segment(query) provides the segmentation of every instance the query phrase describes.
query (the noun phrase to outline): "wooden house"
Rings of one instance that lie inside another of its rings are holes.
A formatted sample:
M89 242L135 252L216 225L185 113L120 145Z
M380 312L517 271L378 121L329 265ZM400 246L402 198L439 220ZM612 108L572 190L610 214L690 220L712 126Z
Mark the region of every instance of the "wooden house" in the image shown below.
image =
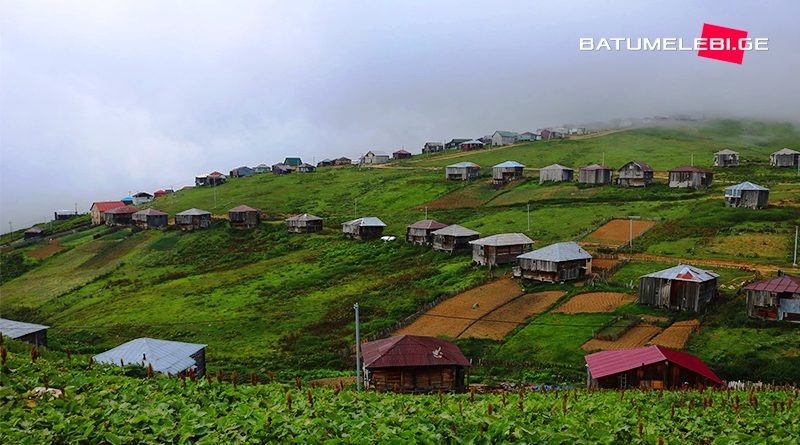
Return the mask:
M196 208L192 208L178 213L175 216L175 224L182 230L187 230L204 229L210 227L212 222L212 216L210 212Z
M800 323L800 278L787 275L780 275L776 277L756 282L743 287L747 295L747 311L749 316L770 320L786 321Z
M593 164L588 166L580 168L578 182L584 184L590 184L597 185L610 184L612 181L613 175L613 171L610 167L602 166L597 164Z
M775 152L770 155L770 165L777 167L797 167L800 163L800 152L788 148L784 148L780 150Z
M294 168L286 164L280 163L278 163L271 166L271 172L276 175L280 175L289 174L293 172Z
M550 182L554 182L573 181L573 169L557 164L553 164L539 169L539 183Z
M164 190L166 189L160 189L156 191L153 194L154 199L156 199L164 197L169 194L174 192L174 191L170 189Z
M422 153L434 153L443 151L445 148L444 144L440 142L434 142L430 141L425 143L422 149Z
M716 297L719 278L718 274L688 265L680 264L671 268L645 275L640 277L638 303L674 310L688 310L698 312L704 309L711 300Z
M552 131L549 129L544 128L546 129L540 129L539 132L540 135L542 140L547 140L554 139L554 135Z
M195 186L217 186L225 183L227 179L225 175L217 171L215 171L207 175L203 175L195 177Z
M141 210L132 214L131 219L136 226L146 229L157 229L166 228L168 224L168 214L152 208Z
M406 240L410 243L420 245L431 245L433 241L433 232L446 227L448 225L434 220L426 219L407 226L407 233Z
M132 196L132 205L139 205L150 202L154 199L154 195L146 192L138 192Z
M364 240L380 238L383 234L383 231L386 226L378 217L365 217L342 223L342 231L345 236L352 239Z
M524 132L520 134L519 133L518 141L523 142L531 142L541 140L541 135L533 132Z
M464 392L467 387L466 376L470 363L457 346L452 343L433 337L402 335L368 342L362 344L364 379L367 387L379 391L389 391L409 393L429 393L442 391L451 392Z
M478 140L469 140L464 142L460 143L458 147L460 151L470 151L482 149L486 146L484 143Z
M561 282L578 279L591 273L592 256L574 242L564 242L551 245L517 256L518 266L514 271L514 276L544 282Z
M228 215L231 228L240 229L250 229L260 225L262 210L245 205L241 205L229 210Z
M510 145L516 143L518 139L518 133L509 131L501 131L497 130L492 135L492 146L501 146Z
M270 173L271 171L271 166L261 163L263 164L260 164L254 168L254 173L257 174Z
M403 149L393 152L392 157L394 160L407 159L412 157L411 153Z
M323 218L311 214L303 213L305 214L295 215L288 218L286 220L288 231L292 233L310 233L321 232L323 228Z
M299 166L299 165L303 163L300 157L288 157L284 160L283 164L295 168Z
M713 173L709 170L693 166L683 166L669 170L669 187L676 188L693 188L697 189L710 187L713 180Z
M39 240L43 236L45 231L38 227L32 227L28 229L23 233L23 240Z
M480 165L470 162L460 162L458 163L446 166L445 171L447 180L468 180L475 179L480 177Z
M693 388L722 386L723 382L710 368L698 358L692 355L660 346L648 346L636 348L601 351L585 356L587 371L587 383L589 388L598 389L680 389L687 386Z
M302 163L297 167L297 171L300 173L310 173L315 171L316 167L313 165L306 163Z
M522 164L515 161L505 161L492 167L492 175L493 183L498 184L506 183L517 179L521 179L523 176L525 166Z
M454 224L432 232L432 245L434 250L443 251L451 253L455 253L461 251L470 251L472 248L469 241L477 240L480 236L479 232Z
M328 159L327 158L320 161L317 164L317 168L328 167L333 166L334 164L334 160Z
M119 366L140 366L144 368L151 366L155 372L172 375L193 370L200 376L205 375L205 350L207 345L148 338L137 338L104 352L93 356L93 362L98 363Z
M632 187L645 187L651 184L653 180L653 169L648 164L641 161L630 161L621 167L618 171L618 176L617 181L618 185Z
M70 219L79 215L77 211L73 210L58 210L54 212L54 220L65 220Z
M724 199L728 207L739 207L757 209L762 209L768 207L769 193L769 189L747 181L736 185L724 188Z
M0 318L0 335L16 340L22 341L39 346L47 347L47 331L49 326L23 322L2 318Z
M349 158L345 157L341 157L334 160L334 165L337 166L348 166L352 165L352 160Z
M728 149L724 149L714 153L714 167L733 167L739 165L739 153L735 151Z
M366 165L373 165L386 163L390 161L390 155L386 153L377 151L369 151L360 158L360 163Z
M471 140L467 138L455 138L453 139L452 139L444 145L444 149L446 150L455 149L459 148L460 144L467 141Z
M468 242L472 245L472 258L473 262L479 265L487 265L492 266L512 263L516 262L518 256L531 250L534 241L522 233L506 233L489 236Z
M247 166L241 166L231 170L229 176L232 177L247 177L251 176L255 174L255 170Z
M104 212L105 221L106 225L113 226L127 226L132 224L132 215L138 210L134 207L130 206L120 206Z
M97 225L101 224L105 222L105 212L114 208L126 205L121 201L106 201L102 202L93 202L90 209L91 221L93 225Z

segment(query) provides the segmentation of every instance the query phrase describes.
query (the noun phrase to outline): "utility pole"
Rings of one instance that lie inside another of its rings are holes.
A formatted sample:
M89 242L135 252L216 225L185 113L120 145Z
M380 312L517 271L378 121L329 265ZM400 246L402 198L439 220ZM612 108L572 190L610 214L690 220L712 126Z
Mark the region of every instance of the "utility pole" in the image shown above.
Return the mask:
M427 221L428 217L428 208L426 205L425 210L425 218Z
M354 306L355 314L355 332L356 346L355 344L356 352L356 363L357 385L357 391L362 391L361 370L360 343L360 331L359 304L355 302Z
M633 231L633 220L632 216L629 220L629 242L630 252L632 255L632 251L633 243L632 245Z
M798 240L798 226L796 225L794 249L793 260L793 266L796 267L798 266L797 261Z
M527 206L527 230L529 233L531 229L530 218L530 203L528 203Z
M358 198L355 198L354 201L354 218L357 218L357 204Z
M693 152L691 155L691 166L695 165L694 164L694 160L693 162L694 156Z

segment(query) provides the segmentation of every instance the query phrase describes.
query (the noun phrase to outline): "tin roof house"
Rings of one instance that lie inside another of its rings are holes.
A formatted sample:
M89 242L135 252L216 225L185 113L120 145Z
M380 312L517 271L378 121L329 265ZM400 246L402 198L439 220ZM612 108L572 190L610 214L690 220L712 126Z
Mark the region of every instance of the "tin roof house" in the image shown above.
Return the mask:
M481 177L480 176L480 165L470 162L460 162L458 163L449 165L445 167L446 179L451 180L469 180Z
M286 157L283 163L283 164L287 165L291 167L297 167L301 164L303 163L300 157Z
M422 149L422 153L431 153L440 152L444 150L445 148L444 144L440 142L436 142L430 141L425 143Z
M44 325L23 322L2 318L0 318L0 335L33 344L39 346L47 347L47 331L49 327Z
M432 245L434 250L449 252L451 254L462 251L470 251L472 248L470 241L477 240L480 236L479 232L454 224L431 232L432 238Z
M127 226L132 224L132 215L137 212L137 208L130 206L121 206L109 210L104 213L105 221L106 225L113 226Z
M669 170L669 187L676 188L692 188L697 189L710 187L713 180L713 173L709 170L693 166L682 166Z
M634 160L627 163L618 170L618 176L617 181L618 185L632 187L645 187L651 184L653 180L653 169L649 164L639 161Z
M406 241L413 244L422 245L431 245L433 241L433 232L448 226L448 225L434 220L426 219L407 226L407 230Z
M613 171L610 167L602 166L597 164L593 164L588 166L580 168L578 182L582 184L590 184L597 185L610 184L612 181L613 175Z
M132 195L132 205L139 205L150 202L154 199L154 195L146 192L140 192Z
M800 278L787 275L780 275L773 278L759 281L743 287L747 295L747 311L749 316L768 320L785 321L800 323Z
M287 228L290 233L312 233L321 232L323 228L323 218L311 214L305 213L304 214L296 215L290 217L286 219Z
M229 210L228 214L229 218L230 227L236 229L250 229L254 228L260 224L262 213L260 209L255 208L245 205L241 205Z
M573 169L557 164L553 164L539 169L539 183L550 182L554 182L573 181Z
M360 158L360 163L367 165L383 164L390 161L390 155L386 153L378 151L374 151L370 150Z
M714 167L734 167L739 165L739 153L735 151L728 149L724 149L714 153Z
M515 161L505 161L492 167L492 175L493 183L498 184L503 184L523 177L525 166L522 164Z
M313 165L306 163L301 163L297 168L298 173L311 173L315 171L317 168Z
M282 163L278 163L271 166L271 172L274 174L278 175L291 174L294 169L293 167L287 164Z
M377 217L363 217L342 224L342 231L345 236L352 239L363 240L380 238L383 234L383 230L387 225Z
M458 147L460 151L469 151L478 150L484 148L485 146L484 142L477 140L469 140L459 143Z
M755 209L762 209L768 207L769 195L769 189L747 181L736 185L724 188L724 198L725 202L728 207L739 207Z
M225 183L227 179L225 175L217 171L214 171L207 175L200 175L195 178L195 186L217 186Z
M141 210L132 214L131 218L133 223L140 228L149 229L157 229L166 228L168 224L168 214L152 208Z
M241 166L231 170L229 176L232 177L246 177L251 176L255 174L255 170L247 166Z
M772 166L779 167L794 167L800 165L800 152L788 148L784 148L775 152L770 155L770 162Z
M519 137L518 133L509 131L498 131L493 132L492 139L492 146L502 146L509 145L513 144L517 142Z
M444 149L448 150L449 149L455 149L459 148L460 144L464 142L470 141L472 139L466 138L453 138L448 142L444 145Z
M563 242L550 245L518 256L518 266L514 271L514 276L544 282L562 282L581 278L591 273L592 256L575 242Z
M90 209L91 221L93 225L97 225L101 224L105 222L105 212L114 208L126 205L121 201L106 201L102 202L93 202Z
M271 172L271 167L268 165L264 163L260 164L254 168L254 173L256 174L260 174L267 173Z
M104 352L94 356L93 360L98 363L120 366L136 365L144 367L151 366L155 372L173 375L193 369L202 377L205 373L205 350L207 345L148 338L137 338Z
M180 212L175 215L175 224L182 230L188 231L198 229L204 229L210 227L212 222L212 216L210 212L196 208L192 208L187 210Z
M32 227L28 229L23 233L23 239L28 240L38 240L43 236L45 232L42 228L38 227Z
M473 262L479 265L487 265L492 266L512 263L516 262L518 256L531 250L534 241L522 233L506 233L502 234L493 235L468 242L472 245L472 258Z
M636 348L602 351L585 356L588 386L592 388L607 389L644 388L651 389L677 389L686 386L697 388L701 387L720 386L724 383L708 366L695 356L659 346L647 346Z
M706 306L717 294L719 275L715 273L688 265L680 264L671 268L641 276L639 287L639 303L674 310L686 310L698 312L703 310Z
M412 157L411 153L403 149L401 149L396 151L392 153L392 158L396 160L403 159L407 159Z

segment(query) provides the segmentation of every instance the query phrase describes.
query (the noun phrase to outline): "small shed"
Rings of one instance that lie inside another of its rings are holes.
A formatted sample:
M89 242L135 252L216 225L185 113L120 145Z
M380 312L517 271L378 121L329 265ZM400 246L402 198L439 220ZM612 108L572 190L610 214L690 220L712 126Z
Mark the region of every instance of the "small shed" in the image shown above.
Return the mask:
M297 167L301 164L303 163L300 157L288 157L284 160L283 164L287 165L291 167Z
M392 153L392 158L396 160L403 159L407 159L412 157L411 153L403 149L401 149L396 151Z
M519 136L516 132L506 131L502 131L498 130L493 133L492 137L492 146L502 146L509 145L513 144L517 142Z
M451 253L462 251L470 251L472 247L469 241L477 240L480 236L479 232L454 224L432 232L432 243L434 250L443 251Z
M229 210L228 215L231 228L240 229L250 229L260 225L262 210L245 205L241 205Z
M739 165L739 153L735 151L728 149L724 149L714 153L714 167L731 167Z
M346 237L354 239L363 240L379 238L383 235L383 231L386 226L386 224L377 217L363 217L342 224L342 232Z
M545 282L560 282L578 279L591 273L592 256L574 242L563 242L550 245L518 256L518 267L515 271L515 276Z
M458 145L459 151L470 151L483 149L486 145L484 143L478 140L470 140L462 142Z
M470 180L480 177L480 165L470 162L460 162L458 163L446 166L446 179L451 180Z
M729 207L739 207L757 209L762 209L768 207L769 195L769 189L747 181L736 185L725 188L724 193L725 204Z
M196 208L192 208L178 213L175 216L175 224L182 230L204 229L210 227L212 222L212 216L210 212Z
M270 173L271 171L271 166L261 163L263 164L260 164L254 168L254 173L257 174Z
M315 171L316 167L313 165L306 163L302 163L297 167L297 171L300 173L310 173Z
M573 181L573 169L557 164L553 164L539 169L539 183L550 182L554 182Z
M193 369L199 377L205 375L205 350L207 345L148 338L137 338L102 353L93 356L93 362L119 366L137 365L144 367L152 366L154 371L166 374L173 375Z
M247 166L241 166L231 170L229 176L232 177L246 177L251 176L255 174L255 170Z
M749 316L770 320L786 321L800 323L800 278L787 275L780 275L773 278L756 282L743 287L747 294L747 311Z
M132 224L132 215L137 212L137 208L130 206L120 206L122 207L117 207L105 212L105 224L111 226L127 226Z
M442 391L463 392L467 389L466 372L471 365L457 346L452 343L434 337L402 335L368 342L362 344L364 378L367 387L380 391L389 391L413 393L426 393Z
M310 233L321 232L323 228L323 218L311 214L305 213L299 215L295 215L288 218L286 220L288 231L292 233Z
M682 166L669 170L669 187L676 188L694 188L696 189L709 187L712 183L713 179L713 173L709 170L693 166Z
M49 326L23 322L2 318L0 318L0 335L33 344L39 346L47 347L47 330Z
M688 310L698 312L702 310L717 294L719 274L688 265L680 264L671 268L645 275L640 277L638 303L676 310Z
M588 166L580 168L578 182L584 184L592 184L597 185L610 184L612 181L613 175L613 171L610 167L593 164Z
M446 227L448 225L431 219L426 219L407 226L407 233L406 240L410 243L420 245L431 245L433 241L433 232Z
M653 168L646 163L634 160L635 161L630 161L621 167L618 171L617 183L622 186L635 187L645 187L651 184L653 179Z
M587 371L587 383L589 388L600 389L625 389L632 388L655 389L677 389L687 386L695 388L717 386L722 386L723 382L705 363L695 356L660 346L647 346L636 348L602 351L585 356Z
M784 148L780 150L775 152L770 155L770 162L772 166L779 167L794 167L800 165L800 152L788 148Z
M23 239L28 240L37 240L41 238L44 234L44 230L38 227L32 227L28 229L23 233Z
M444 144L440 142L429 141L424 144L424 145L422 149L422 153L431 153L440 152L444 150Z
M93 202L90 209L91 221L93 225L97 225L101 224L105 222L105 212L114 208L126 205L121 201L106 201L102 202Z
M492 179L495 184L500 184L512 181L523 177L524 170L525 166L522 164L515 161L505 161L492 167Z
M281 163L277 163L277 164L272 165L271 170L272 173L277 175L281 175L288 174L292 173L293 169L294 168L289 165Z
M334 160L334 165L337 166L348 166L352 165L352 160L349 158L345 157L341 157Z
M469 138L453 138L444 145L444 149L448 150L452 149L456 149L459 148L460 144L467 141L471 141L470 140Z
M373 151L369 151L360 158L360 163L367 165L381 164L386 163L390 161L390 155L386 153L378 151Z
M328 167L333 166L334 164L334 160L328 159L327 158L320 161L317 164L317 168Z
M506 233L489 236L468 242L472 245L472 258L473 262L479 265L490 265L488 266L507 264L516 262L519 255L530 251L534 242L527 236L521 233Z
M132 214L132 221L137 226L146 229L155 229L166 228L168 224L168 214L152 208L141 210Z

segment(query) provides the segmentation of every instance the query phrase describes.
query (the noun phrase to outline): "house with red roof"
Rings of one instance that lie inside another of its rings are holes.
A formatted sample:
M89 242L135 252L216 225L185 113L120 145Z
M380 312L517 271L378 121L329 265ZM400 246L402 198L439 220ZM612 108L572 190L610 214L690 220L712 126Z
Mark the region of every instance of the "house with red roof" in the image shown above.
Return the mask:
M433 337L409 335L402 335L369 342L362 344L363 366L366 387L382 391L409 392L431 392L442 391L463 392L466 388L466 371L472 365L455 344Z
M785 275L780 275L773 278L755 282L744 287L747 295L747 310L749 316L763 319L795 322L800 324L800 277Z
M587 371L587 383L590 388L610 389L627 388L673 389L688 387L696 388L722 385L723 381L699 358L690 354L659 346L648 346L636 348L602 351L585 356Z
M645 275L640 277L639 294L639 303L675 310L701 311L717 294L719 275L690 265L680 264L671 268Z
M105 212L114 208L124 206L126 205L121 201L103 201L101 202L96 202L92 203L90 210L91 220L92 224L95 225L103 224L105 221Z

